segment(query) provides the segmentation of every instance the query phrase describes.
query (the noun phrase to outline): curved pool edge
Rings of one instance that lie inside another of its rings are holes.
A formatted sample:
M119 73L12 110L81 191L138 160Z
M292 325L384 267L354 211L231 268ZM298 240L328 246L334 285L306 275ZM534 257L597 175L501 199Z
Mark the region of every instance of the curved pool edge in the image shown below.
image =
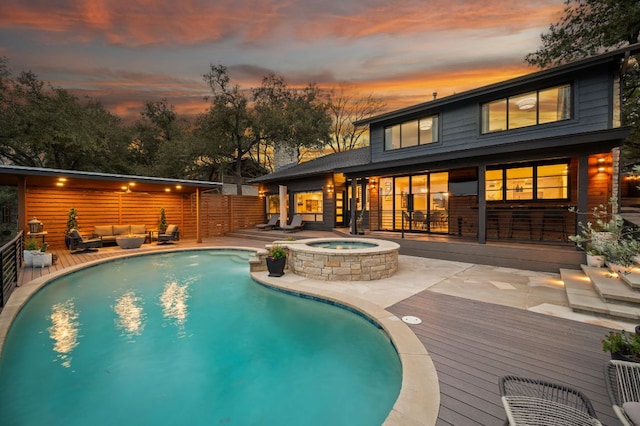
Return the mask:
M213 250L224 251L244 251L256 253L260 250L253 247L230 246L218 247L207 246L205 247L175 248L165 249L161 251L148 250L132 253L128 251L124 253L102 258L79 264L62 269L28 282L21 286L15 288L4 307L0 313L0 358L2 355L5 341L12 323L22 308L30 298L42 288L51 282L59 278L77 271L120 259L141 256L162 254L175 252L196 251L209 251Z
M376 304L345 294L334 292L304 283L309 279L291 274L278 278L269 277L266 271L250 272L252 280L265 285L320 298L340 304L357 311L376 321L389 336L400 358L402 369L402 381L400 393L392 409L384 422L384 426L431 426L436 424L440 403L440 392L438 379L435 367L428 353L420 341L410 328L397 317ZM165 249L161 252L148 251L111 256L72 266L31 281L15 289L0 314L0 356L2 356L4 344L12 322L28 300L43 287L56 279L80 270L123 258L178 252L192 251L231 250L247 251L257 253L265 250L252 247L240 247L236 246Z
M399 356L402 368L402 380L400 393L391 411L382 425L386 426L430 426L436 424L440 403L440 390L436 369L430 356L422 343L411 329L397 317L376 304L348 295L305 284L305 278L297 276L269 277L268 272L262 271L251 272L251 277L258 283L293 293L298 293L343 305L349 308L362 313L379 324L389 337Z

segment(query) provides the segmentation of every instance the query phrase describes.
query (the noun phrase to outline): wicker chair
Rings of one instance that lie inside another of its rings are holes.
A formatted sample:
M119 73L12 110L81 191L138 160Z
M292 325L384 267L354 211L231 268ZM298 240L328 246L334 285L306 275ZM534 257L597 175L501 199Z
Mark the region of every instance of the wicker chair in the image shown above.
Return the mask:
M500 379L499 385L502 402L507 415L506 425L516 426L525 425L565 425L569 426L602 425L597 419L592 404L582 392L565 386L544 381L513 376L505 376Z
M624 410L623 404L633 402L640 402L640 363L616 360L611 360L606 363L605 368L605 380L609 397L614 411L624 426L633 426L635 425Z

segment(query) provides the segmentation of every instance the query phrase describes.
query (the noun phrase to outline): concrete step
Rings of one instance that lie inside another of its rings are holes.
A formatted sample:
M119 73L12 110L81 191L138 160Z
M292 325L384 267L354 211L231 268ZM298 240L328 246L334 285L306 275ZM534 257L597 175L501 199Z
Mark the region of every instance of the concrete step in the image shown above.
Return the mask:
M623 281L630 287L635 290L640 290L640 268L636 267L632 268L630 273L626 274L621 274L620 276Z
M304 230L297 232L286 232L279 230L271 230L261 231L253 228L251 229L238 229L230 233L225 234L225 236L229 237L249 239L268 242L291 240L298 240L310 238L344 237L344 235L329 231L322 231Z
M589 267L585 265L581 265L582 269L592 282L596 291L598 292L603 300L613 302L625 302L636 303L640 308L640 292L631 288L623 278L623 274L613 274L606 268Z
M631 302L615 301L608 301L603 299L590 277L583 270L565 269L560 269L561 278L564 283L569 305L574 312L583 312L602 315L614 319L640 321L640 304ZM599 271L590 271L602 285L606 280L612 281L608 284L613 287L618 286L622 287L623 285L618 278L607 277ZM606 273L605 268L590 268L591 269L601 269ZM581 265L585 268L589 268L586 265Z
M300 239L294 235L280 231L272 230L265 231L261 231L245 229L239 229L229 233L225 234L225 236L229 237L249 239L261 241L270 242L287 239L288 237L292 237L296 239Z

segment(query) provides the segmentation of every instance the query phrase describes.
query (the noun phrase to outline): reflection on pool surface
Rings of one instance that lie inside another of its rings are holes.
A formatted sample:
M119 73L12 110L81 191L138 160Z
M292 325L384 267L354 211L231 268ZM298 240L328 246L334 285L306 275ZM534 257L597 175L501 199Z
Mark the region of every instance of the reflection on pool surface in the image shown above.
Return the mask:
M271 425L382 424L400 391L401 369L398 356L385 334L365 318L336 306L285 294L261 286L249 278L247 261L250 253L212 250L150 255L112 261L59 278L36 293L17 316L9 332L0 361L0 411L3 425L87 425L142 424L164 425L259 424Z

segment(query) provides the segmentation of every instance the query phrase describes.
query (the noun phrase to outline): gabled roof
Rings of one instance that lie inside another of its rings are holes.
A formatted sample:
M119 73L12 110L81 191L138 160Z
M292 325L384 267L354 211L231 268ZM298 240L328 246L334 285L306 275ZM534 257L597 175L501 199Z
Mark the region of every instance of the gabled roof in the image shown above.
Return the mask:
M20 177L26 179L28 185L51 187L57 186L61 179L66 179L64 186L71 188L102 189L120 190L123 185L136 184L130 188L136 191L161 192L169 190L174 191L179 187L179 192L195 192L195 188L206 190L217 189L222 190L222 183L215 182L162 178L143 176L114 174L94 172L68 170L9 165L0 165L0 185L18 185Z
M365 147L326 155L294 166L279 170L275 172L252 180L253 183L276 181L281 181L293 178L297 179L302 177L322 174L330 172L336 172L343 168L358 166L370 163L370 151L369 147Z
M391 120L427 110L436 110L451 104L483 97L493 93L521 86L567 74L573 72L603 64L610 63L640 52L640 43L638 43L609 52L529 74L456 94L407 107L354 122L354 126L359 126Z

